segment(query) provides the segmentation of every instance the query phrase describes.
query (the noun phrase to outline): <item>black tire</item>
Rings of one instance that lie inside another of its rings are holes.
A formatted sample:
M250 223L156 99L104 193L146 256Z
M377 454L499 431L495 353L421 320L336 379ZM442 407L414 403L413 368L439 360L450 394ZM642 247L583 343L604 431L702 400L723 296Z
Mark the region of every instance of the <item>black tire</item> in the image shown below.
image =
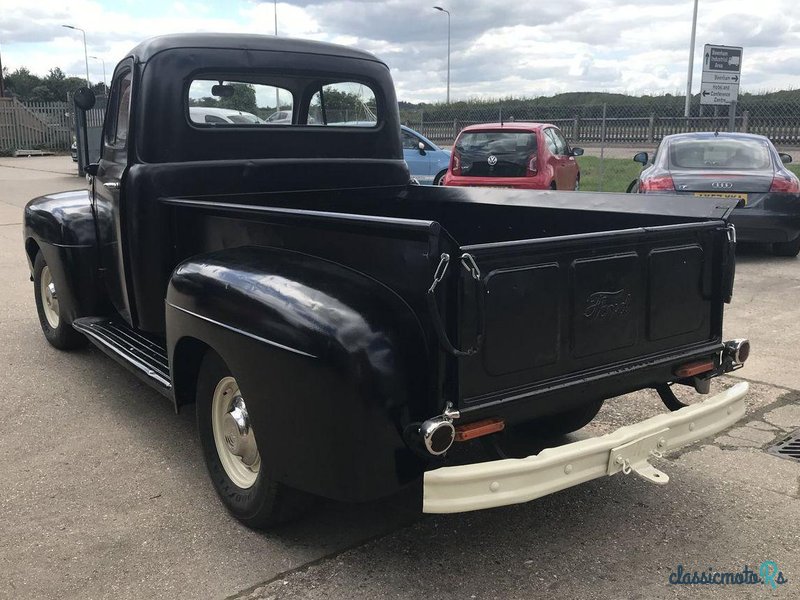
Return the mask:
M638 192L638 179L632 181L631 182L626 189L626 193L634 193Z
M544 417L515 426L516 431L540 438L556 438L578 430L589 424L599 412L603 404L603 400L599 400L556 415Z
M433 185L437 186L442 185L444 185L443 180L447 172L447 170L443 170L436 175L433 181Z
M790 257L796 257L800 252L800 236L794 240L789 242L780 242L772 244L772 251L775 256Z
M46 268L49 273L49 269L41 252L38 252L34 261L34 270L33 274L35 302L41 328L46 339L52 346L60 350L70 350L84 346L87 342L86 338L72 327L72 321L65 316L64 306L59 302L54 311L58 314L57 323L51 323L46 314L45 305L47 301L43 295L42 286L42 278Z
M557 185L555 181L553 181L552 183L551 181L550 189L553 190L557 190Z
M574 191L580 191L580 177L577 177L575 183L574 187Z
M272 480L265 474L263 463L254 483L246 489L235 484L228 475L223 466L215 443L212 422L212 405L214 393L219 383L225 378L231 376L231 372L220 356L210 349L203 357L197 382L196 403L198 432L205 461L212 482L221 500L230 513L245 525L255 529L266 529L288 521L298 516L312 504L313 497Z

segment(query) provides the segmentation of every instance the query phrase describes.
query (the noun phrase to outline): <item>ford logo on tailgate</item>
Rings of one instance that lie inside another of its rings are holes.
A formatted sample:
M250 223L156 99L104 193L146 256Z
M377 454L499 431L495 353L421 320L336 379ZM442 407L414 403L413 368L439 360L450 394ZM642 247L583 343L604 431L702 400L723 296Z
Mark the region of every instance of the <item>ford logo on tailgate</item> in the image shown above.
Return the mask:
M631 302L631 295L624 289L613 292L607 292L601 291L593 293L588 296L583 314L588 320L603 320L628 314Z

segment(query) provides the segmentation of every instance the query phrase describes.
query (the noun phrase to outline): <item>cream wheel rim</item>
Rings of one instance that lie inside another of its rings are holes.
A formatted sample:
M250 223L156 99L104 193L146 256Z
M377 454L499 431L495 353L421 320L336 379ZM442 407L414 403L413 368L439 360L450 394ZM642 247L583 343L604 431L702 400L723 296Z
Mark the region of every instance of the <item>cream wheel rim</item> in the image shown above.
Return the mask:
M60 323L59 302L54 282L49 268L46 264L42 270L40 277L40 289L42 301L42 306L45 318L52 329L57 329Z
M215 389L212 401L212 426L215 445L222 467L233 484L242 489L247 489L255 485L260 469L261 461L246 405L235 378L228 376L220 380Z

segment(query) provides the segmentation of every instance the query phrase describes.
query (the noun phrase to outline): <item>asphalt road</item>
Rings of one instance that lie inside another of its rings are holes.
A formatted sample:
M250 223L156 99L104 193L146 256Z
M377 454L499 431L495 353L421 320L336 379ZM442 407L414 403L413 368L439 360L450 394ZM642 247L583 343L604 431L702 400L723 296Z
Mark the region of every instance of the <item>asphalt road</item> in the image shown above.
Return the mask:
M768 455L763 449L800 426L800 371L795 353L800 346L800 260L774 258L759 248L744 249L739 258L735 299L726 314L726 336L751 338L754 358L736 375L753 381L746 420L717 438L689 448L657 463L672 479L666 487L619 475L594 481L521 506L450 516L420 516L418 489L411 489L385 501L355 506L324 502L304 520L267 534L248 531L225 513L205 475L191 411L176 416L166 401L94 349L65 354L47 346L39 330L21 240L21 207L36 194L83 187L69 159L57 158L0 159L0 409L0 452L5 459L0 497L0 598L432 598L631 598L800 596L800 463ZM774 592L759 586L673 586L667 580L680 563L687 569L739 572L745 564L757 569L764 560L774 560L789 581ZM644 392L607 402L599 418L576 437L601 433L664 409L652 394ZM728 376L718 387L736 382Z

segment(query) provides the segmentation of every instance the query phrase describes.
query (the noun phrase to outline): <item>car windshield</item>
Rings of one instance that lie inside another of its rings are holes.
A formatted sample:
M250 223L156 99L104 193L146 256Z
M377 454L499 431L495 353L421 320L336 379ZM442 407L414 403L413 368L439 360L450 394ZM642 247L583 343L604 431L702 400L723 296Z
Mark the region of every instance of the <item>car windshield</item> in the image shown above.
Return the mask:
M481 153L498 155L524 153L529 154L536 151L536 138L531 132L465 132L459 139L455 148L462 153Z
M669 159L671 168L694 169L709 169L763 170L771 167L770 154L766 142L758 140L738 139L696 139L672 141L669 148Z

